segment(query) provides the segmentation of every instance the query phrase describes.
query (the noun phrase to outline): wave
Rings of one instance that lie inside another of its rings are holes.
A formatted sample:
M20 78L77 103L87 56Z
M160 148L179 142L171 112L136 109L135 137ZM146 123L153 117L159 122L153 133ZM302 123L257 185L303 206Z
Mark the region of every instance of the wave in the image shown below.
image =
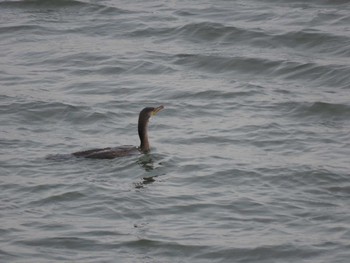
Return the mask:
M285 27L284 33L276 34L273 30L269 31L265 29L259 28L242 27L233 25L227 25L216 22L200 22L198 23L190 23L183 25L177 25L170 27L152 27L139 24L139 27L142 27L126 33L128 36L135 37L156 36L164 40L168 40L172 39L178 41L181 39L187 41L194 42L197 44L209 44L207 42L230 46L242 44L257 47L276 49L276 47L289 47L294 49L311 50L318 52L327 53L337 55L350 55L349 46L349 38L341 32L333 31L322 31L319 29L302 29L298 31L286 31ZM349 17L342 17L343 20Z
M14 122L18 122L24 124L41 124L45 123L46 125L64 121L76 124L86 124L97 123L101 121L105 123L115 113L111 112L102 112L93 110L89 107L57 102L34 101L32 102L15 102L0 106L4 116L5 114Z
M296 79L305 80L317 83L329 84L331 86L348 87L350 84L350 80L348 76L350 71L350 66L338 64L330 64L324 65L313 62L308 62L308 63L286 60L281 60L265 57L260 58L256 57L250 57L234 56L230 57L217 55L197 54L179 54L174 56L173 63L176 65L186 66L196 70L201 70L213 73L230 73L235 71L241 74L251 74L268 75L286 79L287 80L294 80Z
M241 28L233 26L227 26L220 23L208 22L202 22L198 23L192 23L170 27L146 27L142 29L137 29L128 33L129 36L138 37L143 37L149 35L167 38L177 39L181 38L187 41L202 41L204 40L212 42L217 42L218 40L227 41L231 40L240 41L244 39L248 39L265 36L263 32L264 31L251 29L251 30Z
M349 119L350 113L350 105L344 104L339 104L322 102L318 101L319 102L307 103L303 103L296 105L295 109L292 112L293 115L298 117L305 118L314 117L328 119L334 119L332 118L339 119Z
M299 31L294 31L272 36L271 41L277 45L291 48L296 49L300 49L305 52L307 50L312 50L321 53L331 54L340 56L343 55L349 56L350 54L349 48L350 44L350 38L343 34L337 34L334 32L327 32L315 29L303 29Z
M35 206L40 205L53 204L59 202L69 202L76 201L85 197L86 197L86 195L77 191L68 191L70 192L60 193L62 194L51 195L47 197L45 197L39 200L32 201L27 205L32 206L32 205Z
M48 0L9 0L7 1L0 1L0 8L35 9L39 8L40 11L52 11L52 9L59 9L64 8L66 12L70 13L72 8L81 10L82 9L93 12L98 15L103 15L114 14L112 15L121 14L125 14L134 13L130 10L117 7L105 5L104 3L94 1L94 2L90 1L74 0L54 0L56 1Z
M175 59L174 64L188 66L193 69L199 69L207 71L214 73L222 73L236 71L247 74L252 73L259 73L261 74L271 72L280 65L281 62L267 59L263 59L251 57L229 57L217 55L193 54L189 54L183 55L181 54L176 56L176 61Z
M309 0L311 1L307 1L308 5L312 4L316 4L317 6L322 5L333 5L331 6L338 5L348 5L349 1L347 0ZM279 2L284 2L288 4L288 5L293 4L297 4L299 3L303 5L304 7L306 4L306 2L302 0L291 0L293 1L285 0L276 0L278 1L272 0L264 0L264 2L270 2L275 4Z
M4 1L0 2L0 7L14 7L19 8L24 7L22 8L31 7L60 7L79 6L84 6L89 4L82 1L74 0L57 0L53 1L49 0L15 0L13 1Z
M196 100L202 100L208 102L208 107L211 109L215 108L215 105L213 105L213 100L231 100L231 99L244 97L255 96L263 93L262 90L255 89L253 88L249 88L251 89L244 90L230 91L210 90L199 91L191 90L186 93L180 92L178 92L171 94L171 99L191 100L191 101ZM187 106L191 107L191 105Z

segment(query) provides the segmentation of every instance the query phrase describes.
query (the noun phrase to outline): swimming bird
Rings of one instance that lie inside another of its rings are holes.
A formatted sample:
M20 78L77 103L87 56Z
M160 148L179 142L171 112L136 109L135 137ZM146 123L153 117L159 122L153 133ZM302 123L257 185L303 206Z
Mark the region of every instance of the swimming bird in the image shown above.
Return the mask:
M140 140L140 147L132 146L128 146L112 147L82 151L72 153L73 156L78 157L90 158L101 159L111 159L130 155L140 153L146 153L150 151L150 144L148 138L148 123L150 118L155 115L165 107L162 105L156 108L152 107L147 107L141 110L138 121L138 133Z

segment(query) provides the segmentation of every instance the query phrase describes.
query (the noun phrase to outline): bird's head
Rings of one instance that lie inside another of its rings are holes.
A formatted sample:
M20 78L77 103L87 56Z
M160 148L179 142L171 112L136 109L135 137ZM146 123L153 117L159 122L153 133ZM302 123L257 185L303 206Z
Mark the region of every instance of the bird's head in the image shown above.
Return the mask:
M139 121L147 121L151 118L150 117L155 115L163 109L164 109L164 106L162 105L158 107L147 107L143 109L140 113L139 117Z

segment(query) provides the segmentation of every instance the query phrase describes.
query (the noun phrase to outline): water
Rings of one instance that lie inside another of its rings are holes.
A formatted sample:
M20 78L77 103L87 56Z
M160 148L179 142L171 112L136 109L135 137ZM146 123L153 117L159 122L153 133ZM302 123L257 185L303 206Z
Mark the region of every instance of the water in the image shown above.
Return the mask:
M25 0L0 2L0 140L1 144L0 155L0 262L278 262L347 262L350 255L350 102L350 6L347 0L282 1L124 1ZM151 153L112 160L97 160L45 157L99 147L138 144L137 123L138 113L143 107L165 105L165 110L152 119L150 125Z

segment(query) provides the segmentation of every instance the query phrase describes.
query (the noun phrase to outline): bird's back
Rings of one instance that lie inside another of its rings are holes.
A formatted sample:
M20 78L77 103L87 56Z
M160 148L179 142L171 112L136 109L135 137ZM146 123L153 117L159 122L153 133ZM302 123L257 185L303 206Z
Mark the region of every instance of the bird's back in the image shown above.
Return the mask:
M140 153L137 147L126 145L128 146L112 147L98 149L94 149L83 151L72 153L73 156L78 157L88 158L99 159L112 159L114 158L126 156L138 154Z

